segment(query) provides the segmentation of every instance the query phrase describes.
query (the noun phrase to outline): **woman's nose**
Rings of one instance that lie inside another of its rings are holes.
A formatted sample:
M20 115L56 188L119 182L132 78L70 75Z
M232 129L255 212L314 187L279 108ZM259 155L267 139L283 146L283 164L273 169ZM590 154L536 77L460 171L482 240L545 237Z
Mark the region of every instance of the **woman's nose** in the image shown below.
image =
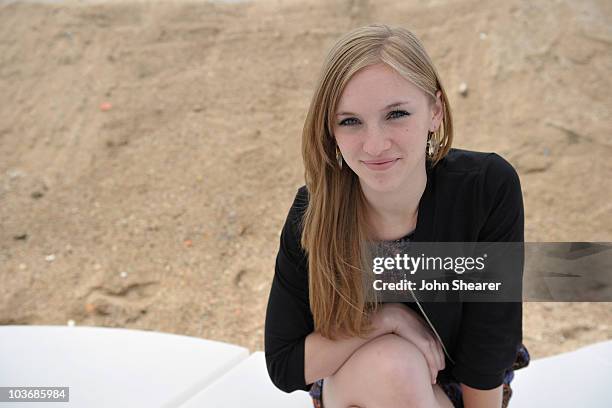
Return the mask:
M391 146L391 142L384 132L379 128L374 128L366 131L365 137L363 145L363 149L365 153L374 158L380 156L384 151L388 150Z

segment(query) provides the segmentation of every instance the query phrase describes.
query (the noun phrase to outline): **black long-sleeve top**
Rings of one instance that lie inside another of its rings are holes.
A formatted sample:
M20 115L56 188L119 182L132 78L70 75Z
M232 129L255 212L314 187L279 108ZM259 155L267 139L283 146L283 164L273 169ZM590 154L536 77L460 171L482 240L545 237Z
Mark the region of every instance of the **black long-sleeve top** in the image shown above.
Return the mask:
M517 173L509 163L497 154L452 149L433 169L427 161L427 184L419 203L418 218L412 241L421 242L524 242L524 214L521 187ZM522 338L522 306L521 302L491 303L467 302L462 303L420 302L455 364L446 359L446 368L438 374L439 381L444 378L460 382L477 389L492 389L502 384L506 370L511 368ZM308 192L305 185L298 190L283 227L267 309L265 325L265 355L269 374L274 384L283 391L308 390L312 384L306 384L304 374L304 351L305 337L315 330L309 303L308 272L308 258L300 244L301 233L299 222L308 203Z

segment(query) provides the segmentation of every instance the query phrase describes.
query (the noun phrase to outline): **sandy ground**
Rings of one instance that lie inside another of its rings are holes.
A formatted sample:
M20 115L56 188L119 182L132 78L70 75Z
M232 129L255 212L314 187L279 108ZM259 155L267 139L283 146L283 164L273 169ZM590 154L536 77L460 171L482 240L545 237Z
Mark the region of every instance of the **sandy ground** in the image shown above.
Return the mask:
M67 324L126 327L184 334L237 343L254 350L263 348L263 319L281 227L297 188L303 183L299 135L322 59L335 39L350 28L374 21L405 25L424 41L449 91L456 125L456 146L500 153L514 164L521 177L525 197L527 241L612 241L611 131L612 3L606 0L566 1L347 1L159 2L21 2L2 0L0 6L0 324ZM525 305L524 340L534 357L547 356L612 337L611 303L529 303ZM467 98L456 92L462 81L469 85Z

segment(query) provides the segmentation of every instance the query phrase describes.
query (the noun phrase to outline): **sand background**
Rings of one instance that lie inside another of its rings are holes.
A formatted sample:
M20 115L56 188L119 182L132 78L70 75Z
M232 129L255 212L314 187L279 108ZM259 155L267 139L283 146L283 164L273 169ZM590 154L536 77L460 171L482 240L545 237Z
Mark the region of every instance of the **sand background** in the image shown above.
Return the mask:
M297 188L303 184L300 144L301 129L322 60L335 39L349 29L372 22L400 24L413 30L423 41L440 73L454 112L457 147L501 153L517 168L523 185L527 241L612 241L611 135L612 3L606 0L566 1L257 1L247 2L161 1L18 2L2 0L0 8L0 324L67 324L126 327L182 334L241 344L253 350L262 350L264 315L280 230ZM524 309L524 341L534 357L548 356L612 337L611 303L526 303ZM466 98L457 93L462 81L469 87Z

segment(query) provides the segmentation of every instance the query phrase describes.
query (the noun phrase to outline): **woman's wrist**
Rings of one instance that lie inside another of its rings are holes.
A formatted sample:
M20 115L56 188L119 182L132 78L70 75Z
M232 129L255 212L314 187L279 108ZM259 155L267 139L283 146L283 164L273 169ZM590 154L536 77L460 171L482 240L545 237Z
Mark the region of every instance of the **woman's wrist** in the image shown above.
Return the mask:
M397 327L395 318L392 309L388 308L383 305L377 310L372 322L373 328L374 326L374 331L370 337L374 338L382 335L394 333Z

